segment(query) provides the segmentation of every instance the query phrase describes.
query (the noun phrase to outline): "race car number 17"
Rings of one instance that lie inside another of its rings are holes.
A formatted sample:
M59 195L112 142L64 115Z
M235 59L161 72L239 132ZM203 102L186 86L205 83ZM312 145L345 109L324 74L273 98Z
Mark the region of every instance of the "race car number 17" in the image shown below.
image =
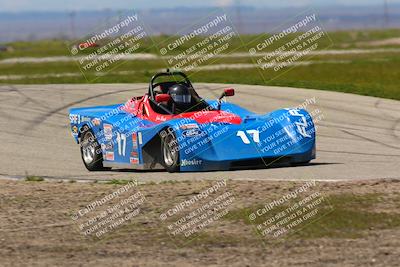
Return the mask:
M242 140L244 144L250 144L250 140L246 134L247 133L252 138L253 142L258 143L260 142L259 133L259 131L257 130L246 130L246 132L242 131L238 131L237 134Z

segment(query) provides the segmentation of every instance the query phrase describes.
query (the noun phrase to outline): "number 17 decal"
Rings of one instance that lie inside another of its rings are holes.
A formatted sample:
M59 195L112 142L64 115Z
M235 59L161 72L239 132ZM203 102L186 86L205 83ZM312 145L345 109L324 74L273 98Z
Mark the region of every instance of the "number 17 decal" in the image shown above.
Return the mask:
M118 154L123 156L125 156L126 144L126 136L125 134L121 134L118 132L117 131L117 135L116 139L118 144Z
M250 144L250 141L246 133L250 135L253 140L253 142L258 143L260 142L259 133L259 131L257 130L246 130L246 132L242 131L238 131L237 134L242 140L244 144Z

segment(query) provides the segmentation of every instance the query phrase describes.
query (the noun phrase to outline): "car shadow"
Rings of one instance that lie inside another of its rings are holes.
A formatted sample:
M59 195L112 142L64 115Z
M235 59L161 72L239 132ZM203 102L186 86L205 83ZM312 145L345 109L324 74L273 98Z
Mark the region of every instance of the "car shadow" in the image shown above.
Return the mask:
M243 167L227 170L217 170L195 171L187 171L181 173L196 173L219 172L231 172L249 170L273 169L285 168L308 167L312 167L324 165L339 165L344 163L328 162L319 162L321 163L317 163L297 164L296 165L277 163L279 164L271 164L267 166L266 165ZM139 170L137 169L112 169L111 172L134 173L165 173L168 172L164 169Z

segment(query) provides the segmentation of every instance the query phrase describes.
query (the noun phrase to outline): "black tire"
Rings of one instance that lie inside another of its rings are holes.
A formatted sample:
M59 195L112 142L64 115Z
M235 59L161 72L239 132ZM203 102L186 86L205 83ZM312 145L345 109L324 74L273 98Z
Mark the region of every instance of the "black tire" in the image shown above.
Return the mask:
M111 168L105 168L103 165L103 157L101 147L98 142L93 132L87 127L85 127L81 135L80 147L82 160L87 170L92 171L101 171L108 170Z
M171 131L171 132L164 131L161 135L161 156L162 164L167 171L171 173L180 171L179 147L176 138L175 134Z

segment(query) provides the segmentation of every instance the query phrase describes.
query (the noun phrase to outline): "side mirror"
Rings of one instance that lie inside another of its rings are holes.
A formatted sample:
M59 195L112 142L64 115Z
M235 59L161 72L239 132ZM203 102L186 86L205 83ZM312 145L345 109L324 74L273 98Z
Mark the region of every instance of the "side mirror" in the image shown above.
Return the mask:
M218 100L218 105L217 109L220 110L222 101L221 100L225 97L234 96L235 94L235 90L232 88L226 88L228 89L224 89L224 91L221 95Z
M231 96L234 96L235 94L235 90L232 88L228 88L224 90L224 96L229 96L227 97Z
M168 102L171 98L172 97L168 94L157 94L155 97L155 101L158 103L164 102Z

